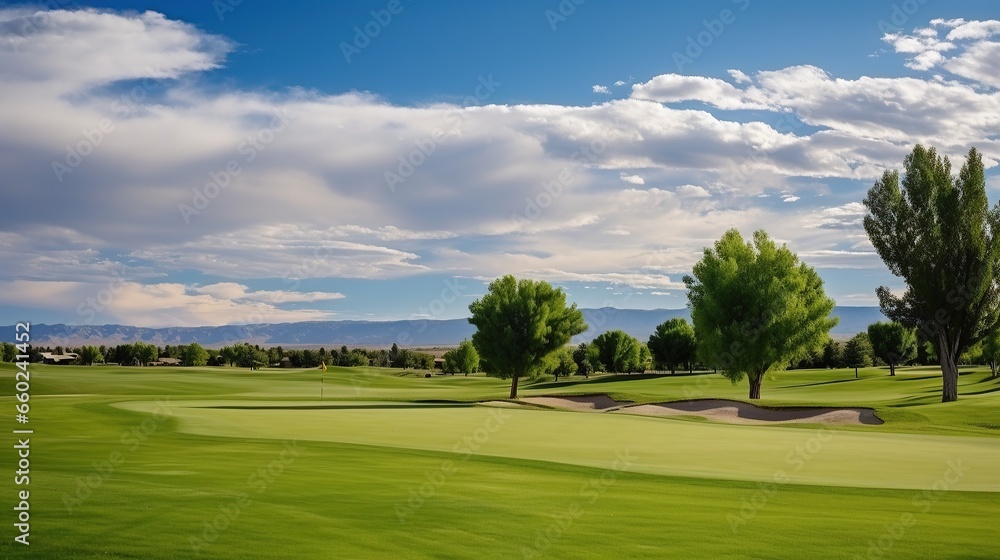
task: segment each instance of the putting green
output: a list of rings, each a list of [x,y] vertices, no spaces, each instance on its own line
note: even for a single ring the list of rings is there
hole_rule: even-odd
[[[995,438],[987,438],[838,430],[827,426],[808,429],[772,426],[724,425],[673,419],[541,410],[516,410],[467,405],[437,405],[359,401],[331,403],[220,401],[178,401],[170,403],[167,413],[179,420],[178,431],[199,435],[243,438],[311,440],[529,459],[610,469],[628,459],[630,470],[652,474],[831,486],[903,489],[946,488],[950,490],[1000,492],[1000,446]],[[144,401],[116,404],[120,408],[147,413],[163,410],[160,403]]]

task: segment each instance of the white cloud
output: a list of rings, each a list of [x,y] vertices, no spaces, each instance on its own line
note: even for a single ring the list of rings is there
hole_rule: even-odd
[[[624,172],[620,173],[620,179],[625,182],[638,185],[642,185],[646,183],[642,176],[636,175],[630,175]]]
[[[614,86],[619,87],[623,86],[627,84],[627,82],[621,80],[617,80],[619,81],[614,82]]]
[[[711,197],[711,194],[703,187],[695,185],[681,185],[675,189],[676,195],[687,198],[706,198]]]
[[[6,204],[21,211],[8,213],[0,230],[0,281],[25,282],[73,310],[83,285],[100,286],[119,276],[135,284],[128,292],[137,303],[148,285],[151,300],[172,307],[186,324],[209,321],[210,310],[249,312],[263,305],[272,318],[318,317],[280,309],[274,302],[328,302],[340,294],[246,288],[259,278],[393,278],[435,272],[488,276],[511,273],[681,289],[666,273],[685,272],[726,228],[737,227],[746,234],[762,227],[830,266],[854,267],[877,261],[853,236],[861,217],[853,206],[771,208],[755,194],[796,191],[807,178],[838,179],[839,200],[857,199],[886,168],[899,166],[915,140],[936,146],[948,155],[960,155],[975,144],[991,163],[1000,160],[1000,96],[990,83],[993,24],[951,21],[896,43],[908,58],[931,52],[945,59],[923,61],[946,78],[839,78],[818,67],[800,66],[749,73],[730,71],[731,80],[666,74],[632,85],[632,97],[587,105],[395,105],[370,93],[326,94],[295,89],[274,93],[240,90],[224,83],[203,87],[197,73],[221,66],[233,43],[160,15],[85,11],[51,12],[51,21],[31,37],[11,37],[20,9],[0,9],[0,44],[16,38],[18,52],[0,49],[0,159]],[[60,184],[48,171],[103,118],[115,128]],[[242,168],[187,224],[177,211],[234,161]],[[147,86],[119,110],[121,79]],[[247,160],[240,146],[266,132],[274,138]],[[196,288],[175,280],[191,272],[225,281]],[[412,166],[404,182],[390,189],[384,175],[405,165]],[[726,110],[764,111],[768,122],[744,122]],[[125,305],[114,316],[169,321]],[[415,165],[405,161],[430,141],[435,151]],[[291,118],[280,131],[266,128],[273,114]]]
[[[332,319],[335,315],[328,311],[303,309],[283,310],[274,301],[257,301],[253,298],[230,298],[225,296],[226,288],[221,288],[210,293],[203,293],[179,283],[142,284],[125,281],[110,286],[77,282],[35,281],[0,281],[0,305],[28,306],[35,309],[59,311],[75,310],[78,323],[92,324],[115,323],[149,327],[176,326],[207,326],[267,322],[288,322]],[[294,300],[294,293],[288,293],[289,301],[317,301],[306,299]]]
[[[784,202],[788,203],[795,202],[800,200],[800,197],[793,195],[783,195],[782,200]]]
[[[946,70],[956,76],[996,88],[1000,85],[1000,43],[993,39],[1000,35],[1000,20],[968,21],[961,19],[946,20],[936,19],[931,21],[929,27],[918,28],[911,34],[897,33],[884,35],[883,40],[894,48],[895,52],[909,56],[905,66],[924,71],[939,68]],[[945,38],[939,38],[942,31],[946,32]]]
[[[600,85],[593,85],[592,88],[593,93],[604,94],[610,95],[611,93],[610,89],[606,86]]]
[[[296,303],[326,301],[341,299],[345,297],[343,293],[333,292],[299,292],[283,290],[269,291],[265,290],[249,291],[247,286],[241,284],[229,282],[222,282],[193,288],[192,291],[199,294],[206,294],[221,299],[278,304],[285,303]]]
[[[742,84],[749,83],[752,81],[750,77],[743,72],[737,69],[730,69],[726,71],[729,73],[729,74],[737,84]]]
[[[842,229],[843,228],[856,228],[861,227],[863,219],[867,212],[867,210],[863,204],[859,202],[852,202],[840,206],[825,208],[813,217],[812,221],[815,227]]]

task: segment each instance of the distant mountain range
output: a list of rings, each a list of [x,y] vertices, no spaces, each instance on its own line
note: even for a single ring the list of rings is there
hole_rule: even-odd
[[[462,339],[471,337],[475,328],[465,319],[443,320],[363,321],[331,321],[204,327],[179,327],[151,328],[116,325],[95,325],[33,324],[31,331],[33,344],[49,346],[113,345],[121,343],[141,341],[161,346],[197,342],[207,347],[219,347],[236,342],[248,342],[261,345],[310,346],[388,347],[395,343],[401,346],[442,346],[457,345]],[[590,330],[574,338],[575,343],[589,341],[605,331],[620,329],[643,341],[647,340],[657,325],[670,318],[683,317],[690,320],[688,309],[671,309],[643,310],[606,308],[582,310]],[[866,329],[870,323],[886,319],[877,307],[836,306],[831,315],[840,317],[840,323],[831,333],[836,338],[847,338]],[[14,326],[3,327],[4,332],[13,332]]]

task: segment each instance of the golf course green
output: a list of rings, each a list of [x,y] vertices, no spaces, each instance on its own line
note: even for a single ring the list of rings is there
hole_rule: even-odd
[[[800,370],[770,374],[763,384],[761,407],[870,407],[884,423],[878,425],[798,423],[744,425],[717,422],[695,415],[652,417],[618,412],[581,412],[542,406],[484,406],[482,402],[504,400],[510,383],[476,374],[468,377],[376,368],[308,370],[32,365],[30,423],[14,424],[14,397],[2,397],[10,429],[32,429],[30,486],[12,485],[19,457],[10,444],[0,460],[9,480],[4,492],[7,534],[0,546],[0,558],[842,558],[997,558],[996,520],[1000,514],[1000,382],[986,368],[962,367],[958,402],[940,404],[941,373],[933,368],[899,368],[893,378],[882,368],[855,370]],[[745,400],[746,388],[713,373],[689,375],[613,375],[522,383],[522,396],[607,395],[619,401],[646,403],[715,399]],[[14,543],[18,489],[30,489],[30,547]],[[14,366],[0,363],[5,395],[14,395]]]

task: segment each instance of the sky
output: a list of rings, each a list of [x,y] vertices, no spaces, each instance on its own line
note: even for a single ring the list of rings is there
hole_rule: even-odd
[[[876,305],[876,287],[903,288],[875,253],[862,228],[864,194],[886,170],[897,169],[916,143],[934,146],[958,169],[972,146],[983,152],[990,200],[1000,199],[1000,11],[995,1],[859,0],[828,2],[717,0],[686,2],[563,0],[480,2],[392,0],[268,3],[250,0],[82,3],[52,0],[45,4],[0,4],[0,322],[190,326],[323,320],[445,319],[463,317],[493,278],[506,274],[552,282],[580,307],[681,308],[687,304],[682,278],[726,229],[765,230],[821,274],[828,295],[840,305]]]

